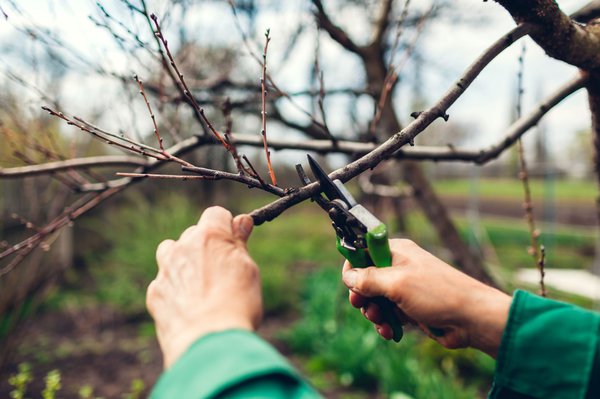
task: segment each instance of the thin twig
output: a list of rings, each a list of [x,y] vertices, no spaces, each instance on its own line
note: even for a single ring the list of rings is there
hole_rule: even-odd
[[[139,178],[167,179],[172,180],[182,180],[184,181],[189,180],[216,180],[210,176],[199,176],[183,175],[163,174],[141,173],[137,173],[117,172],[116,174],[117,176]]]
[[[329,128],[327,123],[327,119],[324,107],[324,103],[326,92],[325,93],[324,75],[320,65],[320,33],[317,29],[316,38],[315,50],[314,63],[314,70],[315,78],[318,83],[318,90],[317,103],[319,111],[321,115],[322,122],[325,132],[335,145],[336,139],[332,134]]]
[[[199,167],[182,167],[182,170],[199,174],[204,177],[208,177],[214,180],[233,180],[244,184],[249,187],[258,188],[281,197],[286,196],[286,191],[283,189],[274,185],[269,184],[265,184],[257,179],[249,176],[231,173],[222,171]]]
[[[525,215],[529,229],[531,245],[529,252],[533,258],[536,266],[540,273],[540,292],[542,296],[546,296],[546,290],[544,282],[545,270],[544,272],[545,253],[542,249],[543,247],[539,245],[538,240],[540,233],[535,224],[533,200],[532,201],[527,164],[524,151],[524,146],[520,137],[517,141],[519,160],[520,171],[519,176],[522,182],[524,193],[524,205]],[[525,44],[523,44],[521,53],[519,57],[519,68],[517,78],[517,95],[516,114],[517,118],[521,118],[522,111],[523,83],[523,79],[524,57],[526,50]]]
[[[242,155],[243,159],[246,163],[251,172],[252,176],[258,180],[263,186],[266,185],[266,184],[260,175],[249,160],[246,155]]]
[[[231,113],[232,111],[231,103],[229,97],[227,97],[221,108],[222,110],[225,121],[225,127],[224,136],[225,140],[230,147],[230,153],[235,163],[237,171],[242,174],[247,173],[247,171],[244,167],[239,155],[235,144],[235,140],[232,136],[233,121]]]
[[[199,106],[193,95],[189,89],[183,74],[180,71],[168,46],[168,43],[162,32],[157,16],[151,13],[150,17],[154,23],[156,30],[156,35],[162,44],[169,60],[171,66],[175,72],[184,94],[188,99],[195,111],[199,114],[200,118],[211,132],[222,144],[229,152],[229,147],[219,132],[214,127],[210,121],[206,116],[203,108]]]
[[[261,133],[263,140],[264,148],[269,174],[273,185],[277,186],[277,181],[271,162],[267,139],[266,122],[267,117],[266,106],[266,98],[267,94],[266,81],[267,59],[268,46],[270,42],[270,29],[267,29],[265,33],[265,43],[263,53],[262,69],[261,88],[261,105],[262,127]]]
[[[154,131],[155,135],[161,151],[164,153],[165,151],[163,144],[163,139],[160,134],[159,131],[155,116],[153,112],[145,92],[144,87],[142,82],[137,75],[134,75],[134,78],[139,88],[139,92],[142,96],[144,100],[153,123]]]
[[[313,115],[302,107],[290,94],[279,87],[271,76],[267,73],[266,79],[271,88],[275,91],[277,96],[282,97],[288,100],[289,104],[293,106],[297,110],[307,116],[314,125],[320,127],[318,128],[325,131],[325,127],[320,122],[315,119]],[[233,14],[236,27],[242,36],[242,40],[249,54],[258,64],[262,66],[262,62],[259,55],[257,53],[252,47],[252,42],[242,27],[237,10],[237,9],[233,0],[227,0],[230,6]]]

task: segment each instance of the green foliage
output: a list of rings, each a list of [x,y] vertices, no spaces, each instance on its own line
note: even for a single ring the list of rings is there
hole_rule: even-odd
[[[78,394],[81,399],[91,399],[93,398],[93,394],[94,388],[90,385],[84,385],[79,389]]]
[[[62,388],[61,381],[61,376],[59,370],[50,370],[44,379],[45,383],[45,387],[42,393],[42,399],[56,399],[56,393]]]
[[[18,367],[18,372],[10,376],[8,382],[14,388],[10,393],[10,399],[26,399],[27,387],[34,379],[31,366],[27,363],[21,363]],[[59,370],[55,369],[48,372],[44,378],[45,387],[41,393],[42,399],[56,399],[58,392],[62,389],[61,374]],[[142,379],[137,378],[132,381],[128,392],[120,396],[123,399],[140,399],[142,396],[146,387]],[[82,399],[103,399],[94,395],[94,387],[88,384],[80,387],[77,392],[77,396]]]
[[[109,249],[103,252],[87,254],[86,259],[90,266],[90,271],[96,283],[98,299],[102,302],[112,304],[124,311],[133,313],[145,311],[145,295],[148,284],[155,277],[157,270],[155,255],[156,248],[161,241],[168,238],[176,240],[185,229],[198,220],[201,210],[183,196],[166,196],[154,204],[142,197],[134,198],[130,204],[112,211],[101,220],[95,220],[87,223],[86,227],[98,232],[110,245]]]
[[[31,368],[28,363],[21,363],[18,367],[18,373],[10,376],[8,382],[14,389],[11,391],[10,396],[13,399],[25,399],[28,384],[32,381],[32,377]]]
[[[263,285],[265,313],[280,313],[296,309],[301,289],[306,273],[318,265],[341,265],[343,260],[335,248],[335,235],[327,217],[311,208],[299,207],[285,214],[274,223],[268,223],[255,229],[249,243],[249,251],[259,266]]]
[[[123,399],[139,399],[143,393],[145,386],[144,381],[138,378],[132,381],[130,388],[130,392],[122,396]]]
[[[310,375],[318,374],[334,368],[337,372],[341,384],[369,390],[375,388],[389,395],[405,394],[417,398],[472,398],[477,396],[477,386],[462,384],[463,371],[469,370],[469,380],[475,373],[481,380],[490,379],[489,366],[482,371],[474,367],[465,369],[462,364],[470,364],[475,360],[485,364],[484,355],[473,352],[440,355],[432,352],[427,341],[410,332],[406,333],[400,344],[386,341],[379,338],[370,324],[354,309],[347,302],[347,291],[339,281],[339,269],[324,268],[315,272],[308,279],[303,305],[303,317],[290,332],[286,333],[283,337],[295,352],[302,353],[309,356],[306,368]],[[321,382],[317,379],[312,382],[322,389]]]

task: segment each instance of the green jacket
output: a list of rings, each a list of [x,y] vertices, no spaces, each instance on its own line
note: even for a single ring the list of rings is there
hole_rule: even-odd
[[[520,399],[524,398],[569,399],[600,398],[600,315],[571,305],[535,296],[523,291],[516,291],[511,307],[508,321],[499,352],[494,380],[489,399]],[[320,398],[319,394],[306,383],[286,360],[269,345],[254,334],[244,331],[231,330],[199,338],[170,369],[163,373],[153,390],[151,399],[220,398],[279,398],[283,399]]]

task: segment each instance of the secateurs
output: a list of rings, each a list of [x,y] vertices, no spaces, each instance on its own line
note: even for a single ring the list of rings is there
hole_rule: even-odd
[[[309,154],[308,161],[314,175],[320,183],[321,189],[324,196],[320,193],[313,198],[318,205],[328,213],[337,236],[337,250],[355,267],[382,266],[391,266],[391,254],[389,246],[387,226],[355,200],[340,180],[331,180],[321,167]],[[403,327],[396,311],[396,305],[386,298],[382,297],[377,297],[372,299],[381,309],[385,322],[389,324],[393,331],[393,340],[398,343],[403,335]],[[304,184],[311,183],[301,166],[297,165],[298,172]]]

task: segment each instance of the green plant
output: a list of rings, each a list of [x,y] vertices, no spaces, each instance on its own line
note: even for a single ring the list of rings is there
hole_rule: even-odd
[[[86,258],[95,282],[97,299],[101,302],[111,304],[126,312],[135,313],[145,312],[145,294],[147,286],[156,273],[155,249],[161,241],[168,238],[175,239],[190,225],[197,221],[200,214],[200,208],[186,197],[173,195],[160,198],[155,204],[142,197],[134,197],[131,204],[112,211],[101,220],[97,219],[88,222],[86,226],[100,233],[109,244],[109,249],[102,252],[87,253]]]
[[[14,399],[25,399],[27,388],[27,386],[32,380],[31,366],[27,363],[22,363],[18,365],[18,372],[15,374],[10,376],[8,381],[10,385],[14,388],[10,393],[10,397]]]
[[[90,385],[86,384],[79,389],[78,394],[81,399],[91,399],[93,398],[93,394],[94,388]]]
[[[275,223],[268,223],[255,229],[249,241],[249,251],[259,266],[263,288],[265,310],[266,314],[281,313],[297,309],[300,293],[306,274],[311,270],[321,265],[341,265],[342,258],[335,248],[335,236],[327,217],[313,205],[309,207],[301,207],[292,210]]]
[[[131,382],[130,391],[129,393],[123,395],[123,399],[137,399],[141,397],[145,388],[145,385],[142,379],[136,378]]]
[[[42,393],[42,399],[56,399],[56,393],[62,388],[61,381],[61,375],[59,371],[55,369],[48,372],[44,379],[45,383],[45,387]]]

